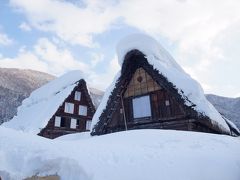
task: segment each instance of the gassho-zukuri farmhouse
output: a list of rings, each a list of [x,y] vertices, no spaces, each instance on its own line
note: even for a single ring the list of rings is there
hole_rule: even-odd
[[[112,83],[107,90],[93,118],[91,135],[99,135],[128,130],[137,129],[167,129],[191,131],[203,132],[219,134],[235,135],[239,135],[239,130],[235,125],[225,118],[221,116],[217,110],[205,98],[203,90],[198,82],[193,79],[182,69],[165,49],[155,40],[147,35],[135,34],[127,37],[120,41],[117,47],[118,59],[121,69],[116,76]]]

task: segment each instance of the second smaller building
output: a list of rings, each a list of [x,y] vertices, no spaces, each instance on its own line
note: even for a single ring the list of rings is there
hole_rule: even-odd
[[[54,138],[58,137],[62,135],[78,132],[83,132],[88,131],[90,130],[92,118],[95,112],[95,108],[92,102],[92,100],[87,88],[85,80],[81,79],[75,83],[75,87],[72,91],[63,102],[61,105],[48,122],[48,123],[45,128],[44,128],[40,131],[39,135],[42,136],[49,138]]]
[[[81,72],[77,71],[72,71],[50,82],[36,90],[30,95],[30,97],[24,100],[22,105],[18,109],[17,115],[10,121],[3,124],[4,126],[40,135],[41,136],[52,139],[63,135],[72,133],[89,131],[90,130],[92,118],[95,112],[95,106],[92,101],[91,94],[88,89],[85,81],[82,77]],[[97,96],[93,94],[93,96]]]

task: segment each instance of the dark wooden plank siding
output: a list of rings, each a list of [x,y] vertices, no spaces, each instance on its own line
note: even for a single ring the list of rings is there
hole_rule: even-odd
[[[62,135],[79,132],[84,132],[89,130],[86,130],[86,121],[91,120],[95,112],[95,109],[93,105],[89,95],[85,84],[83,83],[79,83],[70,94],[59,107],[52,117],[51,117],[46,126],[39,134],[41,136],[53,139]],[[66,113],[64,110],[65,102],[72,103],[74,104],[74,110],[73,114],[71,113]],[[55,117],[57,116],[61,117],[61,120],[65,121],[65,123],[64,127],[55,127]],[[79,115],[79,105],[82,105],[87,106],[87,116],[85,116]],[[71,121],[71,117],[72,118],[77,120],[77,124],[76,128],[70,128]],[[74,99],[75,93],[77,91],[81,92],[81,97],[80,101]]]

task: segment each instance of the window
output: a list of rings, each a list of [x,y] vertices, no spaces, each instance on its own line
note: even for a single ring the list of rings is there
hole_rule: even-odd
[[[77,123],[78,128],[80,124],[80,120],[78,118]]]
[[[169,100],[166,100],[165,103],[166,106],[169,106],[170,104]]]
[[[75,129],[76,129],[77,124],[77,120],[72,118],[71,117],[71,121],[70,128]]]
[[[66,122],[64,118],[57,116],[55,116],[55,121],[54,126],[57,127],[65,127],[66,126]]]
[[[151,116],[151,112],[150,97],[148,96],[141,96],[143,97],[138,97],[133,99],[133,114],[134,118],[149,117]]]
[[[74,99],[78,101],[82,100],[81,99],[81,92],[77,91],[75,91],[75,94]]]
[[[74,104],[73,103],[69,103],[65,102],[65,105],[64,112],[68,113],[72,113],[73,115],[74,109]]]
[[[79,115],[86,116],[87,116],[87,106],[79,105]]]
[[[57,116],[55,116],[55,124],[54,122],[55,127],[61,127],[61,117]]]
[[[60,128],[61,127],[66,127],[66,119],[65,118],[61,118]]]
[[[92,121],[91,120],[87,120],[86,123],[86,130],[90,130],[91,128],[91,123]]]

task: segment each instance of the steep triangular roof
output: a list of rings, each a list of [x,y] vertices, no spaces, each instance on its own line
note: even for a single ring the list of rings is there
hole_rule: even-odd
[[[114,99],[117,91],[116,87],[119,86],[121,78],[124,73],[124,71],[127,67],[126,62],[130,53],[142,53],[147,61],[147,62],[152,68],[154,73],[158,74],[159,78],[161,76],[158,82],[165,81],[161,83],[166,83],[170,84],[171,92],[177,96],[182,101],[185,106],[191,108],[196,114],[201,119],[207,119],[205,124],[210,124],[212,128],[225,134],[230,134],[230,129],[226,122],[212,104],[208,102],[204,95],[203,90],[198,82],[192,79],[176,62],[169,54],[166,50],[159,45],[157,41],[150,37],[146,35],[139,34],[135,34],[127,37],[122,40],[117,46],[118,58],[119,63],[122,67],[122,69],[116,76],[110,87],[107,90],[98,109],[97,110],[93,118],[92,127],[92,132],[94,135],[95,128],[99,127],[99,125],[105,122],[99,122],[103,114],[111,107],[109,103]]]
[[[80,84],[86,85],[82,75],[81,71],[71,71],[56,79],[48,83],[36,90],[32,92],[30,96],[24,100],[22,104],[18,109],[17,115],[13,117],[13,119],[7,122],[2,125],[4,126],[31,133],[38,134],[41,130],[41,129],[45,127],[50,119],[55,113],[61,105],[74,89],[76,87]],[[94,110],[95,112],[95,108],[93,106]],[[90,100],[90,95],[89,98]]]

